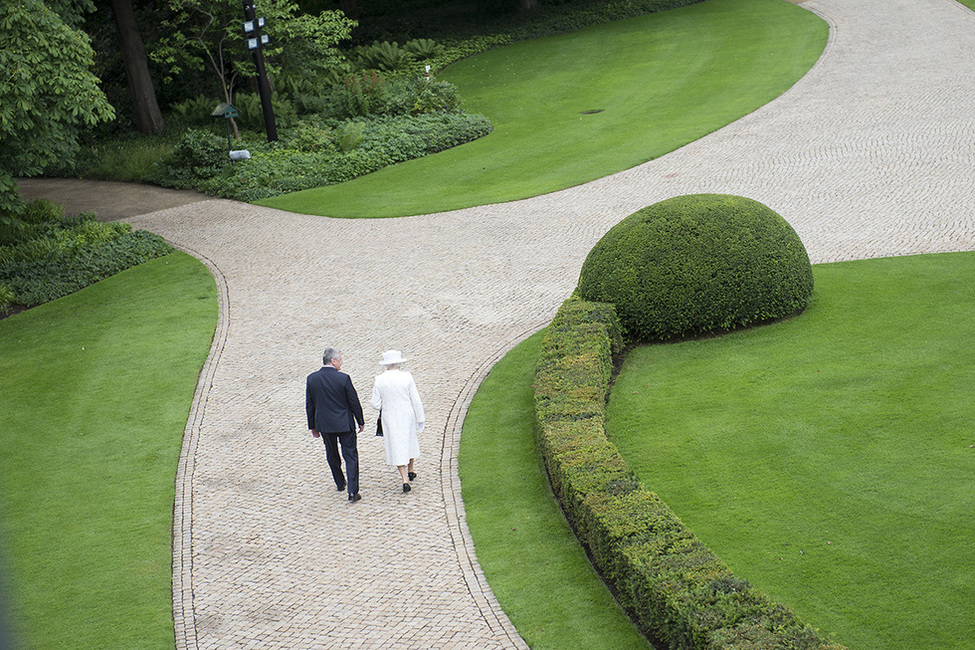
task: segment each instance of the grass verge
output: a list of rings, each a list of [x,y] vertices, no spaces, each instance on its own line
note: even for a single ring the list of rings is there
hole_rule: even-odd
[[[187,254],[174,253],[133,268],[66,297],[0,321],[0,410],[4,415],[4,433],[0,441],[0,516],[14,632],[25,648],[160,648],[173,646],[171,536],[174,481],[182,436],[200,370],[208,353],[216,323],[216,287],[205,267]]]
[[[339,217],[385,217],[427,213],[524,198],[573,186],[623,170],[660,156],[725,125],[766,104],[794,84],[818,60],[828,36],[827,24],[813,14],[782,0],[712,0],[689,7],[606,24],[555,37],[527,41],[481,54],[446,68],[440,78],[456,84],[465,100],[465,110],[489,116],[495,126],[493,133],[474,142],[430,156],[394,166],[340,185],[302,191],[258,201],[262,205],[298,212]]]
[[[465,419],[459,457],[459,470],[468,525],[476,545],[478,559],[496,597],[522,637],[534,648],[586,648],[590,650],[651,647],[628,619],[594,571],[568,525],[550,489],[536,440],[532,384],[542,334],[535,334],[508,353],[492,370],[477,392]]]
[[[970,648],[975,626],[966,609],[975,599],[975,568],[970,559],[971,514],[975,506],[975,438],[971,430],[971,396],[975,391],[975,281],[975,252],[827,264],[814,267],[817,288],[807,312],[793,320],[708,340],[642,347],[630,352],[613,389],[607,416],[608,431],[631,467],[732,570],[850,648]]]

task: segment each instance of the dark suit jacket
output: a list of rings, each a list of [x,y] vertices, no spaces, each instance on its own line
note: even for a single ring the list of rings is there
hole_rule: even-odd
[[[309,375],[306,382],[306,405],[308,428],[323,433],[336,433],[343,434],[358,429],[357,423],[364,423],[362,408],[350,377],[331,366],[324,366],[320,370]]]

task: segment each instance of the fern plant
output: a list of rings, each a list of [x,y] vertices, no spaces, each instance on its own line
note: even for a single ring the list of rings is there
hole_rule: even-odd
[[[6,314],[10,309],[15,299],[15,295],[10,286],[4,283],[0,283],[0,315]]]
[[[426,60],[437,56],[444,51],[444,47],[432,39],[414,39],[404,44],[404,48],[415,60],[420,61]]]
[[[365,125],[363,122],[350,121],[343,126],[336,134],[336,143],[340,151],[347,153],[357,147],[362,141],[364,137]]]
[[[406,69],[413,60],[413,55],[408,51],[395,42],[384,41],[376,42],[369,46],[360,46],[356,51],[356,63],[359,68],[367,70],[378,70],[388,72]]]

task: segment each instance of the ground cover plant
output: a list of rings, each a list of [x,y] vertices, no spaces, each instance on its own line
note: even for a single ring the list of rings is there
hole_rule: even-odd
[[[851,648],[968,648],[975,629],[966,607],[975,599],[975,570],[969,558],[975,448],[970,426],[975,352],[969,344],[975,333],[975,253],[961,253],[848,262],[814,266],[816,290],[809,308],[798,318],[717,338],[637,348],[629,352],[608,404],[607,429],[630,466],[734,572]]]
[[[119,222],[100,223],[93,212],[65,216],[62,206],[41,198],[26,205],[18,223],[0,227],[0,314],[5,314],[9,309],[31,307],[59,298],[142,262],[170,253],[174,250],[162,237],[146,231],[133,231],[131,225]]]
[[[459,457],[459,470],[468,525],[476,544],[478,560],[497,599],[521,635],[533,648],[577,648],[616,650],[620,648],[650,648],[597,576],[565,520],[549,486],[542,463],[535,432],[532,383],[542,334],[537,334],[515,348],[493,367],[490,374],[480,387],[465,417]]]
[[[374,73],[350,76],[315,98],[314,106],[286,119],[287,113],[277,116],[281,126],[277,142],[267,142],[262,134],[246,130],[239,138],[218,135],[208,114],[200,109],[214,103],[203,96],[189,102],[195,112],[205,114],[204,120],[188,121],[191,126],[178,137],[167,136],[174,144],[145,170],[141,180],[168,187],[194,188],[209,194],[248,201],[312,187],[341,183],[390,165],[434,153],[486,135],[492,128],[486,117],[459,111],[456,89],[446,82],[397,79],[387,80]],[[116,169],[99,159],[89,163],[92,174],[103,175]],[[247,150],[249,157],[232,163],[228,149]],[[251,126],[262,120],[258,103],[246,119]],[[282,96],[275,99],[276,111],[292,104]],[[134,155],[128,165],[137,169],[145,158]],[[159,149],[142,146],[135,149],[151,153]],[[119,147],[99,145],[108,152]],[[153,138],[158,147],[165,140]]]
[[[828,37],[827,25],[814,14],[779,0],[712,0],[699,4],[491,50],[446,68],[438,77],[457,85],[467,111],[487,116],[495,127],[490,135],[457,148],[385,169],[347,183],[261,200],[260,204],[299,212],[335,216],[396,216],[431,212],[528,197],[589,181],[652,159],[731,122],[775,98],[799,79],[819,57]]]
[[[30,648],[162,648],[173,646],[171,530],[175,475],[182,437],[199,372],[207,355],[216,323],[216,284],[202,263],[182,253],[172,253],[128,270],[78,292],[0,321],[0,402],[4,431],[0,439],[0,518],[6,605],[17,641]]]

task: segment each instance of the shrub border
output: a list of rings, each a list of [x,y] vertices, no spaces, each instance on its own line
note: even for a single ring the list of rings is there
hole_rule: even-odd
[[[730,569],[689,530],[655,493],[645,490],[605,433],[605,411],[614,373],[614,363],[621,360],[624,347],[620,324],[613,304],[588,302],[574,295],[562,304],[543,339],[534,382],[535,410],[541,450],[551,484],[569,522],[597,569],[633,620],[650,640],[667,648],[707,648],[760,647],[841,650],[843,646],[830,643],[786,608],[733,575]]]

